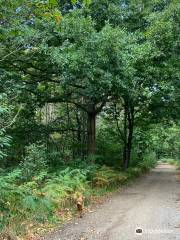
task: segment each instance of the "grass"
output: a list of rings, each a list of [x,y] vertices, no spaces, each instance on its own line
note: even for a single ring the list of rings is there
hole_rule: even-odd
[[[160,160],[163,162],[165,162],[176,166],[177,170],[180,170],[180,160],[178,159],[164,158]]]
[[[24,239],[31,234],[35,235],[42,234],[46,231],[49,231],[63,222],[71,220],[75,215],[75,195],[80,192],[85,196],[85,204],[88,209],[89,204],[93,202],[100,202],[102,197],[119,188],[119,187],[140,176],[153,167],[155,163],[151,161],[145,161],[135,167],[129,168],[127,172],[118,171],[112,168],[105,166],[92,165],[84,167],[79,166],[79,168],[67,167],[54,173],[42,172],[27,181],[22,180],[22,169],[17,169],[9,173],[1,173],[0,176],[0,230],[6,229],[19,237],[19,239]]]

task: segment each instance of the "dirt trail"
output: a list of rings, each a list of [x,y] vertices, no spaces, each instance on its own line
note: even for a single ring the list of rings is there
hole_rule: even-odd
[[[94,212],[86,214],[82,219],[75,220],[61,228],[55,232],[42,239],[47,240],[137,240],[173,240],[175,239],[180,240],[180,182],[177,181],[176,174],[178,173],[173,166],[166,164],[159,164],[155,169],[145,176],[139,179],[127,187],[120,191],[102,205],[99,206]],[[137,234],[136,231],[137,227],[142,229],[142,234]]]

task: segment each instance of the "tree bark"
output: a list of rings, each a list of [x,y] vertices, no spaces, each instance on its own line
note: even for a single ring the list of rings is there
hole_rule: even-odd
[[[124,137],[125,135],[124,142],[123,159],[123,168],[126,170],[129,166],[129,165],[131,158],[132,142],[133,138],[134,122],[134,107],[126,102],[125,101],[124,108]]]
[[[81,120],[79,115],[78,108],[77,108],[75,112],[76,116],[77,130],[77,141],[80,146],[81,143],[81,132],[82,134],[81,125]]]
[[[94,112],[90,113],[88,113],[88,153],[89,155],[94,154],[95,154],[96,150],[96,113]]]
[[[128,164],[127,149],[127,133],[128,135],[127,130],[127,110],[128,112],[127,108],[127,104],[125,102],[124,107],[124,142],[123,157],[123,168],[126,170],[128,168],[129,162]]]
[[[132,143],[133,135],[133,128],[130,128],[128,134],[128,139],[126,149],[126,153],[127,151],[126,156],[126,163],[124,167],[125,167],[126,170],[129,166],[129,165],[131,158]]]

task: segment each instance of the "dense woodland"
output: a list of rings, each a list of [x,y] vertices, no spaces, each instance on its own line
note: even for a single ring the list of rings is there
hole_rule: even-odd
[[[83,192],[88,202],[91,197],[100,193],[142,173],[154,165],[156,161],[165,158],[178,159],[180,146],[179,129],[179,95],[180,77],[178,56],[179,40],[179,17],[180,5],[178,0],[83,0],[51,0],[47,1],[33,0],[1,0],[0,27],[0,180],[0,229],[6,228],[11,229],[18,235],[27,231],[27,226],[52,224],[62,221],[63,215],[54,214],[71,204],[73,196],[78,192]]]

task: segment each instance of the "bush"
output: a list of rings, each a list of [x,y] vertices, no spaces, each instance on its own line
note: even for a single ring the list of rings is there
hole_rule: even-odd
[[[95,164],[88,165],[84,163],[79,164],[76,160],[76,167],[73,165],[57,171],[56,173],[47,173],[47,171],[40,171],[38,168],[34,170],[34,164],[30,173],[29,178],[22,178],[23,173],[25,166],[29,166],[28,163],[22,165],[22,169],[17,169],[9,173],[1,172],[0,177],[0,230],[10,225],[12,230],[21,233],[26,230],[26,226],[31,223],[38,225],[38,224],[51,223],[55,223],[64,220],[64,215],[58,215],[65,209],[72,209],[75,207],[74,200],[75,193],[82,193],[85,197],[87,204],[90,200],[92,195],[95,196],[105,193],[113,188],[125,183],[129,180],[139,176],[146,171],[152,166],[152,162],[148,160],[135,167],[131,168],[126,172],[120,172],[111,167],[103,166],[101,167]],[[37,156],[39,156],[43,167],[46,168],[46,165],[42,162],[44,154],[42,148],[38,148],[38,152],[36,146],[31,146],[28,150],[29,155],[26,159],[34,160],[36,164]],[[37,166],[41,166],[38,161]]]
[[[176,166],[179,171],[180,169],[180,160],[176,160],[175,163]]]
[[[102,167],[96,171],[94,173],[92,177],[92,178],[91,182],[94,187],[102,187],[115,186],[121,183],[123,183],[127,180],[127,176],[123,173],[118,171],[116,171],[112,168],[105,166]]]
[[[68,207],[72,205],[73,197],[74,193],[78,191],[83,192],[89,187],[86,174],[88,170],[76,169],[72,169],[68,167],[59,173],[48,175],[47,172],[40,172],[30,180],[23,181],[21,176],[23,170],[17,169],[10,173],[4,174],[0,176],[0,193],[1,191],[0,200],[0,229],[6,226],[11,226],[13,230],[22,231],[23,228],[20,223],[27,222],[31,222],[44,223],[47,221],[53,221],[57,218],[58,222],[59,219],[55,212],[59,209]]]
[[[23,160],[20,164],[20,166],[22,170],[22,177],[26,180],[30,180],[33,176],[37,175],[40,171],[44,171],[47,167],[47,161],[45,147],[44,145],[33,144],[27,147],[26,148],[26,152],[25,156]]]
[[[157,162],[156,162],[155,158],[151,158],[150,155],[147,155],[146,159],[137,164],[135,167],[130,167],[127,171],[127,173],[130,179],[131,178],[138,177],[144,173],[145,173],[155,166]]]
[[[137,177],[141,175],[142,171],[140,168],[136,167],[132,167],[127,170],[127,173],[130,179],[131,178]]]
[[[5,159],[6,156],[7,158],[7,147],[10,147],[11,137],[6,134],[4,130],[0,129],[0,161],[1,159],[0,165],[4,166],[3,165],[4,161],[1,160]]]
[[[5,231],[0,232],[0,240],[17,240],[17,238],[13,233],[8,230],[3,230]]]
[[[16,224],[16,221],[21,221],[27,219],[40,213],[43,207],[43,214],[49,210],[47,204],[47,203],[44,199],[40,197],[40,192],[41,184],[42,180],[46,174],[45,172],[40,174],[39,176],[34,178],[31,182],[21,182],[22,171],[18,169],[12,172],[2,176],[0,176],[0,193],[1,191],[0,200],[0,213],[1,211],[0,220],[0,229],[6,226]]]

